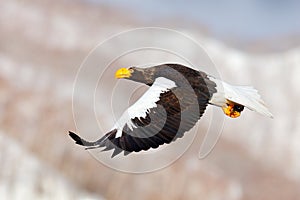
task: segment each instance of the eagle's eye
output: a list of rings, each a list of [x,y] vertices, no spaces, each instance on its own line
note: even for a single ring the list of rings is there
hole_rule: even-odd
[[[244,106],[243,105],[235,104],[233,108],[234,110],[238,112],[242,112],[244,110]]]
[[[133,73],[135,69],[135,67],[129,67],[128,69],[130,73]]]

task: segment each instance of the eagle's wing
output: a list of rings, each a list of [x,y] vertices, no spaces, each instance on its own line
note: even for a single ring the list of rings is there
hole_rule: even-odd
[[[95,142],[89,142],[84,140],[74,133],[70,131],[70,136],[75,140],[77,144],[82,145],[90,149],[94,148],[105,147],[104,151],[114,149],[112,156],[113,157],[123,151],[125,155],[131,152],[137,152],[151,148],[156,148],[160,145],[171,142],[183,136],[185,132],[191,129],[200,118],[204,112],[209,100],[207,94],[197,91],[197,96],[191,87],[190,89],[187,88],[177,87],[172,81],[165,79],[157,79],[154,83],[138,101],[126,110],[111,131]]]

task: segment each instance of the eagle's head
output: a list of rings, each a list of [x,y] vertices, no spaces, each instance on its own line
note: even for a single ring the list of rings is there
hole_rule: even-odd
[[[120,79],[127,79],[138,82],[143,83],[147,85],[151,86],[155,80],[154,73],[152,69],[150,68],[142,68],[134,67],[130,67],[128,68],[121,68],[117,70],[115,74],[115,78]]]

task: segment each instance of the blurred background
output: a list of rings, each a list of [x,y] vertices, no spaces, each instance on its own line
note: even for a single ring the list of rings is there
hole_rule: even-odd
[[[211,199],[215,200],[286,199],[300,199],[300,107],[298,103],[300,95],[300,22],[299,1],[295,0],[280,1],[262,0],[230,1],[222,2],[214,0],[210,1],[153,1],[63,0],[2,0],[0,8],[0,170],[0,199]],[[191,36],[204,47],[215,64],[223,79],[233,84],[252,85],[259,90],[275,118],[269,119],[246,110],[241,117],[235,120],[227,119],[220,140],[210,155],[202,161],[198,159],[199,145],[201,141],[201,126],[199,135],[185,154],[172,165],[157,172],[137,175],[118,172],[102,165],[85,151],[74,144],[67,135],[67,130],[75,130],[72,112],[72,88],[76,73],[83,60],[98,43],[119,32],[145,26],[156,26],[175,29]]]

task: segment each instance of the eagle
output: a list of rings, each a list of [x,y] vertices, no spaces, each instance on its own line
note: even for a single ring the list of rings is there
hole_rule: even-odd
[[[104,148],[102,151],[114,150],[111,157],[113,157],[124,151],[125,156],[133,152],[147,151],[151,148],[155,149],[164,144],[168,144],[180,138],[193,127],[204,113],[207,105],[213,105],[221,108],[226,116],[233,118],[238,118],[245,107],[253,111],[272,118],[272,115],[265,105],[256,89],[250,86],[235,86],[227,83],[203,72],[181,64],[173,63],[167,63],[143,68],[134,66],[127,68],[121,68],[115,72],[116,79],[126,79],[145,84],[150,87],[137,101],[126,110],[115,124],[111,130],[99,139],[93,142],[87,141],[72,131],[68,131],[70,136],[77,144],[83,146],[87,149]]]

